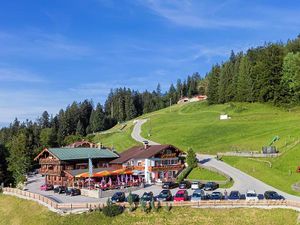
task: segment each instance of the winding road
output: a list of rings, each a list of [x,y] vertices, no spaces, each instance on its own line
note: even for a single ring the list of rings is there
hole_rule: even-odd
[[[234,184],[231,188],[227,189],[228,191],[233,190],[237,190],[244,194],[248,190],[255,190],[258,194],[266,192],[264,191],[272,190],[277,192],[286,198],[286,199],[291,200],[300,201],[300,197],[289,194],[279,190],[253,177],[243,172],[238,169],[233,167],[222,161],[216,159],[215,156],[208,155],[197,154],[197,158],[202,165],[212,167],[220,171],[221,171],[229,176],[234,180]],[[134,128],[131,135],[133,139],[139,142],[148,141],[150,145],[158,145],[159,143],[154,142],[150,140],[146,139],[141,136],[141,128],[143,124],[147,122],[147,119],[140,120],[136,120]]]

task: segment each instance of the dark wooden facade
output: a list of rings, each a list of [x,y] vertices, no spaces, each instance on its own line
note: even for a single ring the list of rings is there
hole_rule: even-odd
[[[40,166],[39,173],[45,177],[45,183],[49,184],[58,185],[69,186],[73,186],[75,177],[72,175],[71,171],[76,170],[88,169],[88,163],[89,155],[88,150],[92,150],[97,151],[98,149],[89,147],[86,142],[82,144],[87,145],[86,152],[86,158],[76,159],[76,155],[74,159],[63,160],[51,152],[51,149],[45,149],[35,158],[36,162],[38,159]],[[118,157],[116,154],[116,157],[110,157],[112,158],[107,157],[103,158],[100,157],[96,158],[92,158],[93,168],[103,168],[108,167],[110,161]],[[62,151],[69,151],[76,148],[69,147],[67,148],[62,148],[58,150]],[[100,149],[98,150],[109,151],[111,150],[105,149]],[[83,150],[83,145],[79,147]],[[114,154],[116,153],[111,153]]]

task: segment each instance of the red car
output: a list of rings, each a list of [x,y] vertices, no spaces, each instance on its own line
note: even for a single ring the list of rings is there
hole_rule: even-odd
[[[42,184],[44,185],[40,186],[40,190],[43,191],[47,191],[55,189],[54,188],[54,186],[50,184]]]
[[[181,190],[177,191],[177,192],[174,197],[174,201],[187,201],[188,199],[188,192],[185,190]]]

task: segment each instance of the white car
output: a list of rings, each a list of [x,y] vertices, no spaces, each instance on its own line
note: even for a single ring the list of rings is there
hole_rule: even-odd
[[[202,188],[202,187],[201,183],[197,181],[193,181],[191,184],[191,188],[192,190],[196,190]]]
[[[257,201],[258,199],[258,197],[255,191],[253,190],[249,190],[246,192],[246,196],[245,196],[247,201]]]

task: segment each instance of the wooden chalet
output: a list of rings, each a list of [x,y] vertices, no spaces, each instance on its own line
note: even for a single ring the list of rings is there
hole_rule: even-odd
[[[88,162],[89,158],[91,158],[94,169],[105,168],[109,167],[109,162],[119,157],[119,155],[111,150],[107,148],[103,147],[96,147],[95,144],[84,141],[74,143],[66,147],[58,148],[46,148],[34,159],[39,161],[40,167],[39,173],[45,176],[45,183],[54,185],[73,186],[74,184],[75,177],[78,173],[82,173],[84,171],[88,172]]]

